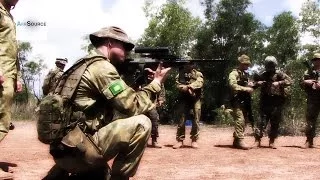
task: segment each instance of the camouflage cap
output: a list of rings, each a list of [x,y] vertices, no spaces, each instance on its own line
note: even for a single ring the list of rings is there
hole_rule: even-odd
[[[251,64],[250,59],[247,55],[244,54],[242,55],[239,57],[238,56],[238,61],[242,64]]]
[[[124,48],[128,51],[132,50],[133,49],[135,45],[134,44],[129,38],[125,32],[121,29],[117,27],[113,26],[108,26],[110,27],[105,27],[96,32],[93,33],[89,35],[89,38],[92,44],[95,46],[96,43],[102,38],[109,38],[113,39],[118,40],[124,43]]]
[[[65,65],[68,63],[68,59],[66,58],[56,58],[55,64],[56,63],[57,63]]]
[[[312,61],[316,60],[320,60],[320,53],[315,53],[313,56]]]
[[[267,56],[265,59],[265,64],[272,63],[277,66],[278,64],[276,58],[273,56]]]

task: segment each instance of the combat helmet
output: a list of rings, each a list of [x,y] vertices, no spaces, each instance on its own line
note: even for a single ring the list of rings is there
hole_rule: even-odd
[[[66,65],[68,63],[68,59],[66,58],[56,58],[55,64],[56,63],[57,64],[58,63],[64,65]]]
[[[278,64],[278,63],[275,57],[273,56],[267,56],[265,59],[265,65],[271,63],[273,63],[276,67]]]
[[[96,47],[98,43],[102,41],[100,40],[104,38],[109,38],[114,39],[120,41],[124,43],[124,47],[126,51],[129,51],[133,49],[135,45],[134,44],[129,38],[125,32],[120,28],[113,26],[108,26],[110,27],[105,27],[96,32],[93,33],[89,35],[89,38],[92,44],[92,45]]]
[[[238,56],[238,61],[242,64],[251,64],[250,59],[247,55],[244,54],[242,55],[239,57]]]
[[[315,53],[313,56],[312,61],[319,60],[320,60],[320,53]]]

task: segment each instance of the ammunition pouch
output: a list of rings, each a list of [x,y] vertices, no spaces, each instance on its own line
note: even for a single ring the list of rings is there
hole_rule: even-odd
[[[70,131],[67,135],[63,137],[62,141],[58,144],[54,145],[50,148],[50,152],[53,156],[57,165],[71,173],[80,173],[89,171],[96,168],[101,167],[106,165],[106,161],[103,157],[100,149],[94,142],[93,138],[89,134],[85,134],[78,125],[74,129]]]

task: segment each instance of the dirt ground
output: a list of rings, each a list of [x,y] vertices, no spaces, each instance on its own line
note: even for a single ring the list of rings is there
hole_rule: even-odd
[[[265,137],[262,142],[263,147],[259,149],[252,149],[247,151],[234,149],[230,146],[232,143],[232,128],[215,128],[212,126],[202,126],[199,142],[200,148],[196,150],[190,148],[190,139],[185,142],[186,147],[181,149],[172,149],[172,146],[175,142],[175,135],[176,127],[172,126],[160,126],[160,135],[159,142],[165,146],[161,149],[147,148],[140,165],[138,171],[133,180],[170,180],[175,179],[179,180],[234,179],[320,179],[320,149],[301,149],[300,146],[304,144],[305,137],[279,137],[277,144],[280,146],[275,150],[267,148],[268,141]],[[0,145],[1,152],[0,157],[0,166],[7,167],[14,173],[15,179],[20,180],[37,180],[43,177],[53,164],[53,161],[48,153],[48,146],[41,143],[37,140],[35,122],[15,122],[16,128],[12,131],[9,134]],[[252,144],[254,140],[250,135],[246,139],[247,144]],[[317,137],[315,143],[320,145],[320,139]],[[191,128],[187,128],[188,135]]]

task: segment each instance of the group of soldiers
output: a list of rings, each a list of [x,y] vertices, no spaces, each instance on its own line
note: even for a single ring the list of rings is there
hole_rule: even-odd
[[[200,128],[201,106],[201,100],[203,93],[203,87],[204,81],[203,76],[201,72],[195,68],[195,64],[191,62],[187,63],[189,64],[184,65],[183,70],[176,77],[176,83],[179,94],[177,100],[177,107],[176,114],[180,115],[179,120],[176,136],[177,143],[173,147],[175,150],[184,146],[183,142],[185,138],[185,128],[186,120],[190,119],[192,123],[192,127],[190,137],[192,141],[191,146],[193,148],[198,148],[197,141],[199,137]],[[157,140],[159,136],[159,132],[158,128],[160,119],[159,116],[158,109],[164,105],[166,99],[165,92],[165,88],[162,82],[160,92],[155,94],[150,97],[151,101],[155,104],[154,108],[146,113],[146,116],[150,118],[152,124],[151,135],[151,143],[150,147],[158,148],[162,148],[162,145],[159,144]],[[49,71],[44,80],[42,88],[44,96],[54,92],[55,88],[58,84],[60,79],[63,74],[64,68],[68,61],[66,58],[57,58],[55,63],[56,67]],[[153,77],[149,73],[148,79],[150,84]],[[148,85],[146,84],[138,86],[140,87],[136,90],[142,90],[143,86]]]
[[[135,175],[148,141],[151,135],[153,147],[161,147],[157,142],[159,116],[156,109],[166,101],[162,96],[166,77],[171,68],[163,68],[161,62],[156,70],[148,69],[150,82],[136,89],[131,88],[121,77],[114,65],[124,63],[126,54],[136,46],[121,28],[109,26],[90,34],[89,39],[94,48],[89,54],[80,59],[65,72],[63,70],[68,60],[63,58],[56,59],[57,69],[50,71],[43,85],[43,91],[46,97],[55,96],[72,95],[68,101],[70,116],[62,117],[65,122],[72,122],[67,118],[80,117],[72,124],[67,124],[68,129],[63,137],[50,144],[50,153],[55,161],[54,165],[43,179],[115,179],[126,180]],[[260,108],[261,121],[256,143],[258,147],[266,124],[269,120],[271,125],[269,146],[275,148],[275,141],[277,137],[282,108],[285,100],[286,88],[292,84],[291,78],[284,73],[276,71],[277,61],[273,56],[268,56],[265,61],[266,71],[253,81],[249,81],[246,71],[251,64],[249,56],[243,55],[239,57],[239,66],[229,74],[229,84],[233,94],[231,102],[235,121],[234,147],[242,149],[250,149],[243,143],[245,122],[251,115],[247,102],[251,101],[251,94],[256,87],[261,87]],[[11,120],[11,109],[14,92],[22,92],[21,76],[17,54],[17,46],[14,21],[9,11],[15,7],[18,0],[0,0],[0,58],[0,142],[8,133]],[[172,148],[181,148],[185,139],[185,121],[192,113],[191,147],[198,148],[197,140],[199,139],[199,123],[201,111],[201,101],[204,82],[202,73],[195,69],[192,64],[185,65],[183,73],[179,73],[176,78],[179,94],[177,112],[180,116],[176,137],[177,143]],[[319,111],[318,106],[320,102],[319,92],[320,88],[318,72],[320,71],[320,54],[316,54],[313,59],[314,69],[306,73],[301,84],[308,94],[307,123],[307,147],[314,147],[313,140],[315,133],[315,124]],[[0,169],[0,179],[13,179],[13,174]],[[62,128],[53,122],[49,128]],[[113,158],[112,169],[106,163]],[[48,121],[50,121],[52,114],[48,114]]]
[[[278,136],[279,130],[279,126],[283,119],[282,113],[286,100],[290,93],[289,88],[292,85],[293,81],[286,73],[277,69],[278,64],[276,58],[273,56],[266,56],[264,63],[265,70],[252,78],[249,78],[248,68],[249,68],[251,64],[250,59],[247,55],[243,55],[238,58],[239,66],[229,74],[229,85],[232,91],[232,97],[230,101],[232,110],[231,112],[235,123],[235,130],[233,134],[234,140],[232,145],[236,148],[247,150],[251,148],[257,148],[261,146],[261,139],[266,131],[267,124],[270,123],[269,138],[269,147],[273,149],[277,148],[275,141]],[[316,134],[316,121],[319,114],[320,90],[319,74],[320,70],[320,54],[316,52],[311,60],[312,64],[312,69],[306,70],[300,84],[307,94],[307,103],[306,122],[307,124],[305,132],[307,139],[303,148],[315,148],[313,140]],[[255,89],[260,88],[259,114],[260,116],[257,126],[253,121],[253,116],[251,106],[251,95]],[[249,146],[244,143],[244,131],[246,126],[246,122],[250,122],[254,132],[255,141],[253,146]]]

